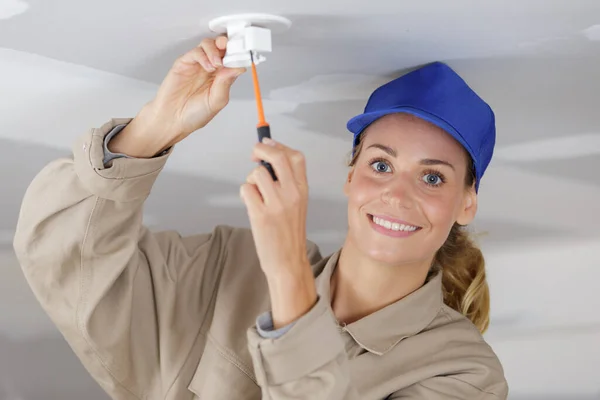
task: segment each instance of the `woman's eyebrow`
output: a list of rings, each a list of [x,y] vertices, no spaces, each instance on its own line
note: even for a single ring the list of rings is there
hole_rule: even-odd
[[[455,170],[455,167],[450,163],[446,161],[435,159],[422,159],[420,162],[421,165],[426,165],[430,166],[435,165],[444,165],[448,166],[454,170]]]
[[[371,145],[367,148],[377,148],[384,151],[385,152],[389,155],[395,158],[397,157],[397,151],[394,149],[388,146],[381,144],[376,143]]]

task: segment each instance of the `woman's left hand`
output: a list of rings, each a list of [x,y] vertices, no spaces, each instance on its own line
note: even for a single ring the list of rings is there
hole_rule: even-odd
[[[259,164],[248,176],[246,183],[241,186],[240,193],[247,209],[257,252],[261,267],[266,276],[271,296],[273,322],[276,329],[293,321],[308,311],[317,300],[314,279],[307,254],[306,237],[306,223],[308,199],[308,189],[305,159],[303,154],[270,139],[264,139],[262,143],[256,143],[252,156],[253,161],[264,160],[272,165],[278,180],[274,181],[265,167]]]

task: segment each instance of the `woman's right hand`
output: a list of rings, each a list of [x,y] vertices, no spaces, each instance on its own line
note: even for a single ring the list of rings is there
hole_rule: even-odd
[[[215,39],[204,39],[200,45],[178,58],[173,65],[159,88],[156,97],[144,107],[122,132],[110,141],[109,150],[116,153],[122,153],[135,157],[151,157],[179,142],[193,132],[203,127],[209,122],[228,104],[231,85],[245,70],[244,68],[231,68],[223,67],[222,60],[224,56],[228,38],[220,36]]]

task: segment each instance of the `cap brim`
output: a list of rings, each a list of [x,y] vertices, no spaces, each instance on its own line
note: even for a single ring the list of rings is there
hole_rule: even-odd
[[[347,124],[347,129],[354,134],[353,147],[357,144],[356,142],[359,136],[367,127],[380,118],[386,115],[398,113],[405,113],[413,115],[429,122],[437,126],[447,132],[465,148],[471,157],[477,176],[479,168],[475,154],[459,132],[451,125],[444,120],[434,115],[423,110],[410,107],[396,107],[396,108],[361,114],[350,119]],[[479,178],[477,178],[476,187],[479,187]]]

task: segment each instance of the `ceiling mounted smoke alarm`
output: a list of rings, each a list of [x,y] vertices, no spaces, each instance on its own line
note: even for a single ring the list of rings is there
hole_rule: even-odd
[[[228,42],[225,56],[223,62],[224,66],[233,68],[238,67],[250,67],[252,62],[249,52],[252,52],[255,64],[259,64],[267,59],[263,54],[272,52],[271,33],[286,31],[291,25],[291,21],[284,17],[267,14],[256,13],[252,14],[243,14],[223,16],[209,21],[209,28],[214,32],[220,34],[226,34],[228,38]]]

